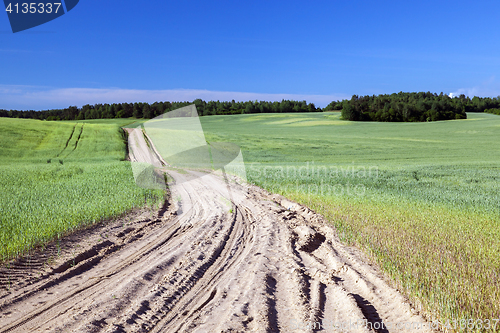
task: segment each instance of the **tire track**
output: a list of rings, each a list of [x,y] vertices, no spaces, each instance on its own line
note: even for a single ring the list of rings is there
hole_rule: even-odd
[[[0,287],[10,283],[6,271],[13,277],[13,288],[0,291],[0,332],[36,332],[41,331],[100,332],[313,332],[321,331],[395,332],[403,330],[379,328],[382,323],[425,322],[399,293],[388,286],[383,275],[367,263],[362,254],[340,243],[334,229],[319,216],[307,208],[251,185],[236,183],[232,176],[191,171],[180,173],[172,171],[171,198],[179,198],[152,215],[144,212],[118,225],[102,227],[62,249],[63,255],[45,271],[41,270],[50,256],[42,255],[23,258],[11,266],[0,269]],[[139,132],[129,136],[131,161],[146,161],[158,167],[164,165],[156,153],[148,151],[147,138]],[[40,270],[41,278],[23,281],[22,274],[28,270],[34,273]],[[88,244],[76,250],[76,244]],[[420,328],[417,332],[432,332]]]
[[[60,153],[57,154],[56,157],[59,157],[66,149],[67,148],[70,141],[73,136],[74,133],[77,125],[76,123],[73,127],[72,131],[67,141],[66,142],[65,146]]]
[[[80,139],[83,132],[84,126],[86,124],[82,124],[81,129],[80,127],[80,132],[76,140],[74,147],[72,151],[75,151],[76,150]]]

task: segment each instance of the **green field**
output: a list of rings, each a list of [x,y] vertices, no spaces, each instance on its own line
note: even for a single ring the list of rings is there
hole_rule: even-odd
[[[349,122],[340,120],[339,113],[309,113],[305,114],[264,114],[200,117],[208,142],[229,141],[241,146],[246,163],[248,180],[273,192],[279,193],[308,205],[332,221],[343,241],[364,249],[392,279],[393,283],[407,294],[415,305],[424,309],[431,319],[494,319],[500,316],[500,220],[499,192],[500,170],[500,116],[488,114],[468,114],[468,119],[426,123],[401,123]],[[119,127],[144,122],[130,119],[54,122],[0,118],[0,187],[3,194],[0,200],[0,228],[1,260],[8,259],[41,243],[61,236],[84,225],[123,213],[133,207],[159,204],[165,194],[161,191],[144,190],[135,185],[129,162],[124,161],[126,148],[123,135]]]
[[[125,161],[126,153],[125,139],[119,125],[125,125],[134,121],[122,119],[111,121],[63,122],[0,118],[0,190],[2,194],[0,201],[0,261],[8,259],[25,252],[37,245],[58,238],[71,231],[91,223],[119,215],[135,207],[157,205],[163,202],[164,192],[147,190],[136,187],[129,162]]]
[[[325,216],[335,225],[342,240],[365,250],[406,294],[433,319],[491,319],[500,317],[500,191],[500,116],[488,114],[468,114],[468,119],[425,123],[386,123],[341,121],[339,113],[316,113],[312,114],[265,114],[201,117],[207,141],[228,141],[238,144],[242,149],[250,181],[273,192],[282,194],[309,206]]]

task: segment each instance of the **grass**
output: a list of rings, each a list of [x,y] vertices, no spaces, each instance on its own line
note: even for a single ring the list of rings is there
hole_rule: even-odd
[[[347,122],[339,119],[339,113],[307,113],[303,114],[265,114],[200,117],[208,142],[227,141],[241,146],[246,163],[248,179],[270,191],[282,194],[305,204],[322,214],[334,224],[342,240],[365,250],[410,298],[414,304],[422,308],[430,319],[448,320],[475,319],[494,319],[500,317],[500,214],[499,198],[500,162],[500,116],[488,114],[468,114],[467,120],[425,123],[379,123]],[[119,214],[133,207],[159,204],[163,191],[144,190],[135,186],[129,163],[123,161],[126,149],[119,126],[134,126],[143,122],[132,119],[52,122],[1,118],[0,124],[0,188],[4,194],[0,199],[0,258],[4,260],[81,226]]]
[[[125,161],[126,147],[123,134],[119,127],[124,121],[53,122],[34,120],[0,118],[0,189],[3,194],[0,200],[0,260],[6,260],[26,252],[38,245],[54,239],[83,226],[119,215],[135,207],[160,205],[164,195],[163,191],[141,189],[135,185],[130,163]]]
[[[133,127],[135,123],[142,123],[146,121],[147,121],[147,119],[125,118],[114,118],[110,119],[94,119],[82,120],[78,120],[79,123],[97,124],[112,125],[116,125],[122,127],[128,127],[132,126]],[[64,122],[74,123],[76,121],[61,121]]]
[[[309,206],[325,216],[335,225],[343,241],[364,249],[392,279],[395,285],[406,293],[415,305],[423,309],[429,319],[449,320],[474,319],[494,319],[500,317],[500,221],[499,193],[500,167],[500,116],[488,114],[468,114],[469,119],[427,123],[382,123],[341,121],[339,113],[315,113],[311,114],[268,114],[201,117],[202,125],[208,141],[228,141],[239,145],[243,151],[249,180],[273,192],[282,194]]]

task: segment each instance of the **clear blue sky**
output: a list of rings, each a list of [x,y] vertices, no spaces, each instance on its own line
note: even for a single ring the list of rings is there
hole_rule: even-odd
[[[199,97],[206,99],[277,99],[283,96],[307,100],[323,107],[332,99],[369,94],[390,93],[402,91],[425,91],[487,96],[500,96],[500,1],[307,1],[179,1],[81,0],[74,9],[56,20],[24,32],[12,34],[6,12],[0,14],[0,108],[40,109],[101,102],[146,101],[192,99]]]

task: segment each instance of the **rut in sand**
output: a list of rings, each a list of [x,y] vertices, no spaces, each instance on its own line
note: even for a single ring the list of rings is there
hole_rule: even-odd
[[[340,243],[333,228],[311,210],[277,195],[273,195],[257,187],[239,182],[235,177],[228,176],[228,183],[221,174],[196,171],[179,172],[168,170],[175,183],[170,185],[172,199],[158,212],[139,211],[112,222],[78,233],[40,253],[20,259],[0,269],[0,332],[295,332],[340,331],[371,332],[412,332],[405,323],[414,323],[414,331],[430,333],[431,329],[415,329],[426,321],[413,310],[402,295],[388,285],[377,270],[365,262],[359,252]],[[157,158],[157,154],[150,151],[143,136],[143,142],[134,142],[135,150],[131,149],[132,160]],[[163,166],[158,159],[156,165]]]

